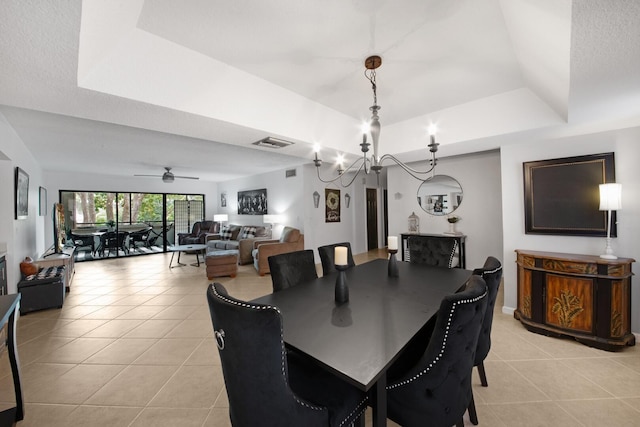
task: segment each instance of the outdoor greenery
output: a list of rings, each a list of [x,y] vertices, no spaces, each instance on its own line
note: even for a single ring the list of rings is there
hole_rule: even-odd
[[[153,193],[125,193],[103,192],[75,192],[75,224],[105,224],[111,221],[116,221],[116,210],[118,223],[163,222],[163,194]],[[174,217],[173,205],[175,200],[203,200],[203,195],[166,194],[167,206],[167,221],[173,221]]]

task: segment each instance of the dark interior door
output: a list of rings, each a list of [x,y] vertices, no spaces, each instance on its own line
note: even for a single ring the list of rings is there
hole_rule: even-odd
[[[367,234],[367,246],[368,250],[378,249],[378,234],[377,201],[377,190],[368,188],[366,190]]]

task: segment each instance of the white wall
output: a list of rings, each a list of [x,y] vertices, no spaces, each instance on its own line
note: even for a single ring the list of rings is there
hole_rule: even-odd
[[[8,289],[9,293],[15,293],[17,289],[17,283],[20,279],[19,263],[27,256],[35,259],[44,249],[44,226],[48,217],[38,215],[39,201],[39,187],[44,186],[42,178],[42,169],[4,117],[0,112],[0,183],[0,200],[4,200],[0,205],[0,252],[6,250]],[[14,194],[15,170],[16,166],[22,168],[29,176],[29,187],[28,218],[20,220],[15,220],[15,198]]]
[[[297,167],[295,177],[286,178],[284,169],[263,174],[218,183],[217,190],[218,194],[226,193],[227,207],[221,207],[219,196],[215,205],[215,213],[225,213],[229,215],[229,223],[243,225],[263,225],[262,215],[238,215],[237,210],[238,200],[237,191],[243,191],[263,189],[267,190],[268,213],[282,215],[284,224],[277,224],[273,231],[273,237],[278,238],[285,225],[297,228],[305,232],[304,221],[304,203],[302,199],[303,177],[301,167]],[[308,236],[305,234],[305,245]]]
[[[349,187],[345,188],[336,183],[326,184],[319,180],[315,165],[310,164],[303,166],[304,176],[303,202],[306,210],[305,223],[305,246],[315,249],[320,246],[346,241],[351,243],[353,254],[367,252],[366,199],[366,188],[376,188],[378,196],[378,240],[377,247],[383,247],[383,205],[382,192],[386,184],[386,178],[382,175],[379,184],[374,173],[368,175],[360,174]],[[325,223],[325,205],[324,196],[326,188],[340,189],[341,202],[341,221],[337,223]],[[320,173],[324,180],[336,175],[331,167],[322,167]],[[321,197],[318,209],[313,206],[313,194],[316,190]],[[349,194],[351,198],[350,206],[346,208],[345,194]],[[352,176],[344,176],[344,182],[348,183]],[[320,263],[317,251],[315,251],[316,261]]]
[[[616,182],[621,183],[623,187],[623,209],[618,212],[618,238],[612,239],[612,246],[615,254],[640,260],[640,186],[640,169],[637,164],[640,157],[640,127],[552,140],[540,141],[530,141],[525,144],[515,144],[502,147],[501,152],[504,253],[504,312],[513,312],[517,302],[517,290],[516,285],[517,275],[515,250],[520,249],[598,255],[604,250],[605,238],[554,236],[525,234],[524,230],[523,173],[522,162],[610,152],[615,152]],[[632,290],[632,331],[640,333],[640,294],[635,283]]]
[[[215,183],[198,180],[183,180],[177,179],[172,183],[164,183],[160,178],[138,177],[122,177],[97,174],[81,174],[70,172],[62,172],[44,171],[44,180],[47,184],[49,203],[59,202],[59,190],[73,191],[120,192],[136,192],[186,194],[205,194],[205,218],[212,220],[217,206],[218,197]],[[50,214],[45,224],[45,233],[46,249],[53,244],[53,227]],[[117,164],[111,166],[117,168]]]
[[[454,213],[463,219],[457,223],[457,230],[466,235],[466,268],[471,269],[483,266],[487,256],[491,255],[501,259],[503,251],[502,242],[502,225],[500,155],[496,150],[470,155],[440,158],[436,167],[436,175],[450,175],[459,182],[463,191],[463,201]],[[396,166],[388,168],[389,234],[398,236],[408,231],[408,217],[414,212],[420,219],[420,233],[441,234],[450,228],[445,216],[433,216],[422,210],[417,202],[417,190],[421,183]],[[427,170],[427,161],[413,163],[411,166],[419,170]]]

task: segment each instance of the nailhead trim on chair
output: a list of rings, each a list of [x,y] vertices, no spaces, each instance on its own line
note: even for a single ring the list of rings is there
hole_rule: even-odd
[[[434,367],[443,355],[445,351],[448,338],[449,334],[449,330],[452,318],[458,304],[464,304],[473,303],[487,296],[487,291],[485,286],[485,292],[481,295],[472,299],[458,301],[454,302],[447,321],[447,325],[445,329],[445,335],[443,340],[443,344],[438,355],[433,361],[429,363],[428,367],[419,373],[413,376],[413,377],[402,382],[387,386],[386,389],[389,390],[402,386],[406,385],[416,380],[423,375],[430,371],[432,367]]]
[[[449,261],[448,266],[450,268],[452,268],[454,257],[456,253],[456,250],[458,245],[457,241],[454,241],[454,245],[451,252]],[[459,261],[459,266],[460,264],[460,259]]]
[[[222,300],[229,303],[254,310],[275,310],[281,317],[281,311],[277,307],[269,305],[256,305],[230,299],[218,293],[212,283],[211,287],[215,295]],[[286,351],[284,344],[282,322],[280,322],[281,344],[282,357],[281,360],[281,367],[283,378],[288,385],[288,381],[285,369]],[[312,405],[299,399],[294,393],[292,393],[295,400],[301,405],[311,409],[320,411],[326,408]]]

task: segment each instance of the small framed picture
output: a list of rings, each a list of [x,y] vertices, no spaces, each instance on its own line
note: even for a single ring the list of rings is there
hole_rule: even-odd
[[[28,201],[29,197],[28,193],[29,187],[29,175],[25,171],[18,167],[16,167],[15,178],[15,219],[26,219],[28,216]]]
[[[46,216],[47,214],[47,192],[46,188],[42,187],[39,187],[39,215],[42,216]]]

